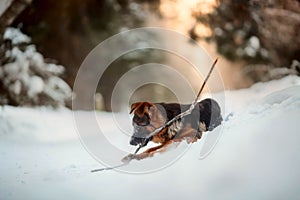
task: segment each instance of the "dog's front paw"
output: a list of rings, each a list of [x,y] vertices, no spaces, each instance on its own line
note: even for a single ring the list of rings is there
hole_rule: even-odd
[[[139,154],[130,154],[124,157],[121,161],[124,163],[128,163],[132,160],[141,160],[147,157],[152,156],[153,156],[151,153],[151,155],[148,153],[143,153]]]
[[[121,160],[123,163],[128,163],[132,160],[135,159],[135,154],[130,154],[126,156]]]

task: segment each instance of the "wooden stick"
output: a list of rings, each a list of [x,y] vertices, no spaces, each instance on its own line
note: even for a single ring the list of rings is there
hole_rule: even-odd
[[[124,163],[110,167],[101,168],[97,169],[91,170],[91,173],[102,171],[106,170],[110,170],[122,167],[128,164],[129,164],[129,162],[125,162],[127,163]]]

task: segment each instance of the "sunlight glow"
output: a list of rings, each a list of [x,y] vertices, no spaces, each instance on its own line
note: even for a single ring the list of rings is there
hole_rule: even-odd
[[[211,31],[206,27],[202,25],[198,25],[193,15],[198,14],[206,14],[212,12],[214,8],[217,4],[217,0],[161,0],[160,10],[161,14],[168,19],[168,25],[169,27],[177,30],[186,34],[187,30],[191,30],[190,29],[195,26],[196,33],[202,36],[206,36],[211,34]]]

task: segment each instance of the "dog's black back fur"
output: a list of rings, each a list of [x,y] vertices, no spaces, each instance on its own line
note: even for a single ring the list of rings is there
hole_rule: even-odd
[[[199,125],[199,121],[205,124],[206,128],[206,130],[210,131],[214,129],[216,127],[221,124],[222,120],[221,112],[220,108],[218,104],[215,100],[209,98],[203,100],[198,103],[197,104],[195,108],[190,115],[185,116],[183,119],[183,123],[190,123],[193,129],[198,129]],[[170,120],[172,119],[179,114],[189,109],[189,108],[191,104],[187,104],[167,103],[156,103],[157,107],[161,110],[161,112],[166,114],[166,118],[168,122]]]
[[[211,131],[212,130],[216,127],[220,125],[222,121],[221,110],[218,104],[215,100],[211,99],[206,99],[198,103],[200,110],[200,121],[204,122],[207,128],[207,130]]]

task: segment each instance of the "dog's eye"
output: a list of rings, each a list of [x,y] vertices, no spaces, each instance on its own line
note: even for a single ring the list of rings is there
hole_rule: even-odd
[[[133,117],[133,122],[140,126],[145,126],[149,125],[150,121],[148,116],[146,115],[145,115],[141,117],[140,117],[136,115]]]

